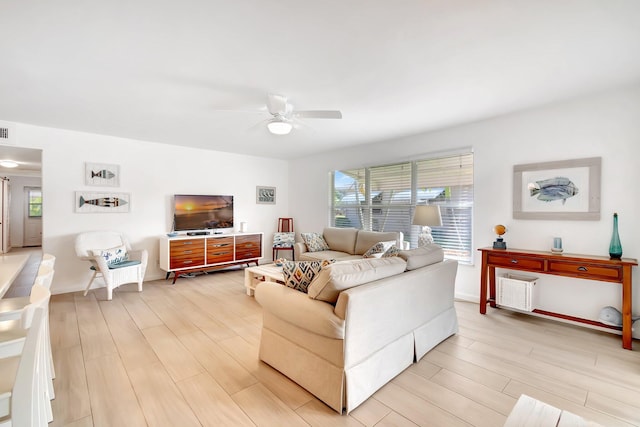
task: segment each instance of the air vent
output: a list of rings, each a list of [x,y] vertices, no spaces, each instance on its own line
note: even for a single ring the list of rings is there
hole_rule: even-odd
[[[5,144],[15,144],[15,128],[12,123],[0,121],[0,143]]]

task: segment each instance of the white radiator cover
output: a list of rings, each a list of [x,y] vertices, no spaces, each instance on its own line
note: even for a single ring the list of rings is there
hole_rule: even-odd
[[[507,274],[498,278],[496,293],[496,303],[501,306],[529,312],[534,311],[533,300],[533,293],[534,287],[538,278],[530,276]]]

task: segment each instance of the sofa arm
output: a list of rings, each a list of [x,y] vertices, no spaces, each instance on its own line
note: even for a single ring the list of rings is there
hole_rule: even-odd
[[[300,259],[300,255],[308,251],[305,243],[303,242],[296,242],[294,245],[294,255],[295,259]]]
[[[288,323],[316,334],[335,339],[344,339],[344,320],[339,318],[333,311],[334,307],[326,302],[311,299],[306,294],[283,285],[269,281],[265,281],[258,284],[255,290],[255,299],[262,306],[264,311],[269,313]]]

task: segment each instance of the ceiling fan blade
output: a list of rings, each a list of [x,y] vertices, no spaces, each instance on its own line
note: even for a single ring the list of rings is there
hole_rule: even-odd
[[[342,119],[342,112],[335,110],[312,110],[308,111],[294,111],[293,115],[296,117],[305,118],[311,118],[334,119]]]
[[[273,115],[285,115],[287,112],[287,98],[282,95],[272,94],[268,94],[267,103],[268,111]]]

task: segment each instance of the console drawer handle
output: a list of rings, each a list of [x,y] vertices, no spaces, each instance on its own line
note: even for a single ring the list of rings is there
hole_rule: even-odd
[[[185,264],[189,264],[193,262],[192,260],[186,260],[182,263]]]
[[[579,271],[585,272],[588,271],[587,267],[581,266],[576,269]]]
[[[186,250],[182,253],[186,254],[190,254],[194,252],[191,250]]]
[[[515,259],[511,259],[511,263],[513,264],[517,264],[518,262],[519,261]]]
[[[187,241],[182,243],[184,244],[182,245],[190,245],[194,243],[191,241]]]

